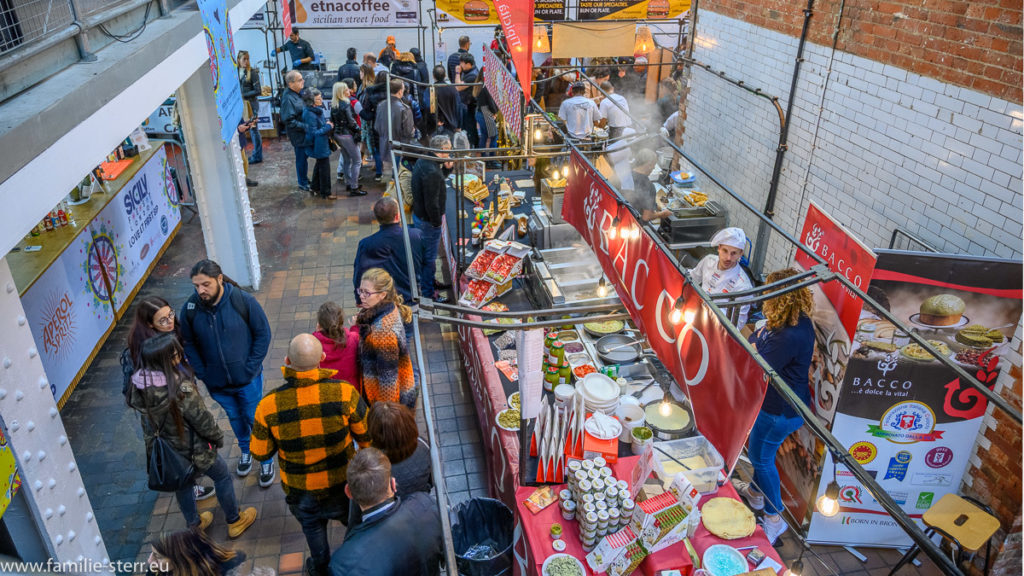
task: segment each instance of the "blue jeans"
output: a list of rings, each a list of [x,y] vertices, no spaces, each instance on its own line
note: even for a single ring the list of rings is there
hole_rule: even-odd
[[[218,454],[214,463],[208,470],[195,476],[205,475],[214,481],[216,492],[216,497],[221,508],[224,512],[226,521],[230,523],[237,521],[239,517],[239,512],[231,475],[223,458]],[[188,527],[199,526],[200,520],[195,500],[194,483],[188,483],[188,485],[175,493],[177,501]]]
[[[309,148],[304,146],[294,146],[298,186],[307,188],[309,187],[308,168],[308,158]]]
[[[422,234],[423,260],[419,281],[422,294],[424,298],[435,298],[434,280],[435,276],[435,263],[438,253],[442,230],[440,226],[436,227],[414,215],[413,220],[416,227],[420,229]]]
[[[248,131],[248,133],[250,138],[253,143],[253,151],[248,160],[249,163],[258,163],[263,161],[262,154],[262,138],[259,129],[255,128]]]
[[[256,409],[263,395],[263,376],[261,371],[251,383],[245,387],[234,389],[209,389],[210,395],[225,411],[229,419],[230,425],[237,439],[240,448],[243,453],[249,453],[250,438],[254,422]]]
[[[803,419],[799,416],[788,417],[783,415],[776,415],[761,411],[758,416],[749,435],[748,446],[748,455],[754,468],[754,481],[767,500],[766,514],[780,514],[784,508],[781,497],[780,477],[775,462],[777,453],[784,440],[803,425]]]
[[[330,496],[319,497],[307,492],[293,491],[286,495],[286,502],[290,511],[299,523],[306,538],[312,560],[318,574],[324,576],[328,574],[331,553],[327,533],[327,524],[329,520],[336,520],[347,526],[349,514],[349,500],[342,485],[331,487]]]

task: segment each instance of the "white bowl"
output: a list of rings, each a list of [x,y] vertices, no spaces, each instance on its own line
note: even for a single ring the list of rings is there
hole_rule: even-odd
[[[618,384],[612,378],[600,373],[592,373],[585,376],[582,380],[582,385],[584,397],[596,404],[606,404],[612,402],[617,402],[620,391]]]

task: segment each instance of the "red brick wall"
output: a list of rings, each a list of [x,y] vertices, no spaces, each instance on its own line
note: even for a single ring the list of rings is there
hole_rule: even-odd
[[[920,75],[971,89],[1012,102],[1021,103],[1024,54],[1021,0],[912,0],[908,1],[846,0],[837,48],[845,52],[898,67]],[[792,36],[800,36],[806,0],[706,0],[699,4],[698,11],[707,10]],[[837,0],[817,0],[811,23],[810,41],[823,45],[830,45],[841,2]]]

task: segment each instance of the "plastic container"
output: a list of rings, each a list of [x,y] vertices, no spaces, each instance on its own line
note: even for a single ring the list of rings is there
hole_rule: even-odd
[[[707,465],[702,467],[682,471],[686,477],[701,494],[714,493],[718,487],[718,476],[724,464],[722,457],[706,438],[700,435],[696,436],[658,443],[661,451],[655,450],[655,454],[659,476],[663,478],[673,476],[665,470],[666,466],[671,470],[679,469],[678,465],[661,450],[685,464],[688,458],[701,457]]]

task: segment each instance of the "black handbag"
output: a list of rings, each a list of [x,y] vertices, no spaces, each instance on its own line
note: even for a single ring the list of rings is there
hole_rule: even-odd
[[[147,458],[147,465],[148,487],[152,490],[164,492],[176,492],[194,483],[195,468],[191,460],[194,437],[194,430],[189,429],[189,443],[190,449],[189,459],[183,456],[175,450],[169,441],[162,437],[163,425],[157,427],[147,404],[146,413],[155,430],[155,436],[152,441]]]

